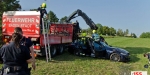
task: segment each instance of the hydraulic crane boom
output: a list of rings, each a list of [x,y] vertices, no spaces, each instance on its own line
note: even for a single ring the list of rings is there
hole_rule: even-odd
[[[79,16],[81,16],[85,21],[87,25],[89,25],[91,29],[95,30],[99,29],[98,28],[94,22],[83,12],[79,9],[75,11],[67,18],[66,22],[71,22],[69,21]],[[78,14],[78,16],[74,16],[77,14]]]

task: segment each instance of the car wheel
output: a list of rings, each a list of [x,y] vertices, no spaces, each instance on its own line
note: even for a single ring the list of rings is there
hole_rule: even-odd
[[[112,53],[110,56],[110,60],[119,62],[121,60],[120,55],[116,53]]]
[[[148,68],[149,66],[150,65],[146,64],[145,63],[144,68]]]

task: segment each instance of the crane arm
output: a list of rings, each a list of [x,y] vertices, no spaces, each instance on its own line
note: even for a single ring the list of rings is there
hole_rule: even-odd
[[[86,24],[90,26],[90,28],[94,30],[94,29],[97,30],[98,28],[94,22],[83,12],[79,9],[75,11],[66,19],[66,22],[70,22],[70,20],[71,20],[79,16],[80,16],[85,20]],[[78,16],[74,16],[77,14],[78,14]]]

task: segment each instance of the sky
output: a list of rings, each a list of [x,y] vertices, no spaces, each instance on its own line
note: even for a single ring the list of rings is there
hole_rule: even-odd
[[[65,16],[69,16],[71,14],[76,10],[79,9],[83,11],[85,13],[92,19],[95,24],[99,23],[103,25],[104,26],[112,27],[116,29],[117,31],[120,27],[124,32],[127,28],[129,31],[129,33],[134,33],[138,36],[139,36],[144,32],[150,32],[150,0],[46,0],[48,1],[42,0],[20,0],[20,3],[22,7],[22,10],[27,10],[37,8],[44,2],[46,2],[47,6],[47,11],[53,11],[59,19]],[[70,21],[73,21],[78,20],[80,25],[80,27],[84,29],[89,27],[82,18],[83,17],[78,17]]]

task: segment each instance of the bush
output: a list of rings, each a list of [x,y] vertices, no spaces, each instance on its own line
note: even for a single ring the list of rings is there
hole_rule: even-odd
[[[143,32],[140,36],[140,38],[150,38],[150,32]]]

